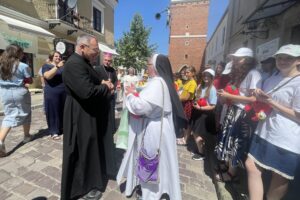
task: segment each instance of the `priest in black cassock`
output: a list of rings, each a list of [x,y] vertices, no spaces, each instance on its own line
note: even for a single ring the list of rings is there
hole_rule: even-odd
[[[108,80],[104,80],[103,76],[96,71],[92,66],[97,60],[99,53],[98,42],[95,37],[87,35],[82,35],[77,38],[75,53],[69,58],[64,67],[63,78],[67,95],[64,112],[64,120],[63,129],[64,133],[63,144],[63,159],[61,189],[61,199],[64,200],[83,198],[99,199],[106,186],[106,183],[109,178],[115,178],[116,172],[115,159],[115,152],[112,134],[107,134],[108,119],[111,95],[114,87],[112,83]]]
[[[99,66],[94,66],[94,68],[101,76],[104,80],[109,80],[113,83],[114,87],[114,91],[116,89],[118,78],[117,80],[117,75],[115,69],[111,66],[113,59],[113,58],[112,54],[105,52],[103,54],[103,64]],[[108,133],[113,134],[114,134],[116,130],[115,117],[115,94],[113,94],[112,96],[111,94],[110,103],[109,113],[108,120],[109,118],[108,126],[108,130],[107,128]]]

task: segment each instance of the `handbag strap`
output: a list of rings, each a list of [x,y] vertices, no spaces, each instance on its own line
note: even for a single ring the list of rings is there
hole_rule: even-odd
[[[281,88],[286,85],[290,82],[297,77],[299,77],[300,75],[300,74],[298,74],[294,76],[281,85],[276,88],[275,88],[266,94],[271,94],[277,91]]]
[[[164,86],[162,81],[160,80],[162,88],[163,94],[162,110],[161,117],[161,123],[160,132],[160,136],[159,149],[157,150],[160,150],[162,137],[163,124],[164,112],[164,95],[165,97],[164,90]],[[146,127],[143,132],[142,140],[141,145],[142,148],[144,145],[144,138],[146,130]],[[144,119],[143,122],[143,126],[145,125],[144,123]]]

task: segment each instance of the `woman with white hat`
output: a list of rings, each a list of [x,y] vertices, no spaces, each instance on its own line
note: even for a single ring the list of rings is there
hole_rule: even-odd
[[[192,157],[193,160],[202,160],[205,158],[204,151],[204,147],[205,141],[210,134],[215,134],[215,116],[214,112],[215,106],[217,102],[217,94],[216,89],[213,84],[213,80],[215,75],[215,71],[211,69],[205,69],[202,74],[202,83],[197,87],[195,97],[195,102],[193,106],[192,115],[190,125],[191,123],[191,129],[197,146],[197,150]]]
[[[227,102],[228,106],[220,133],[220,139],[217,144],[215,151],[217,155],[218,160],[224,162],[227,166],[222,165],[218,167],[220,169],[215,178],[218,181],[226,182],[236,180],[236,167],[244,167],[244,162],[247,156],[249,140],[252,133],[256,126],[256,122],[253,122],[244,110],[246,104],[255,102],[256,98],[252,94],[257,87],[261,79],[260,73],[255,69],[256,63],[251,49],[242,47],[233,54],[230,55],[232,59],[231,80],[230,85],[226,86],[233,89],[238,88],[239,92],[231,93],[228,89],[220,90],[218,91],[218,95],[221,101]]]
[[[266,195],[268,199],[282,199],[288,188],[289,181],[293,180],[300,162],[300,86],[300,72],[297,68],[300,64],[300,45],[284,45],[275,54],[276,64],[279,74],[274,74],[268,79],[264,83],[262,90],[258,89],[255,92],[257,100],[266,103],[272,107],[272,112],[268,115],[264,121],[260,121],[258,125],[252,140],[246,164],[248,175],[248,187],[251,200],[262,200],[264,192],[263,184],[261,175],[264,170],[268,170],[272,172],[272,176],[270,185]]]

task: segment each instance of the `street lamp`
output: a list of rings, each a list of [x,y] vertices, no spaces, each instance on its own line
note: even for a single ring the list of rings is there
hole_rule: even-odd
[[[155,18],[158,20],[160,20],[162,12],[163,13],[167,13],[167,20],[166,24],[168,27],[169,23],[170,15],[170,10],[171,9],[167,8],[163,10],[162,11],[155,14]]]

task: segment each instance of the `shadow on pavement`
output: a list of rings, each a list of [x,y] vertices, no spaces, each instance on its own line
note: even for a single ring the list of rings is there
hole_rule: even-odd
[[[42,129],[40,130],[36,133],[32,135],[31,141],[29,143],[37,139],[44,137],[48,135],[47,130],[48,129]],[[26,143],[23,143],[22,141],[16,145],[13,149],[8,152],[7,151],[7,156],[11,155],[12,154],[21,147]]]

